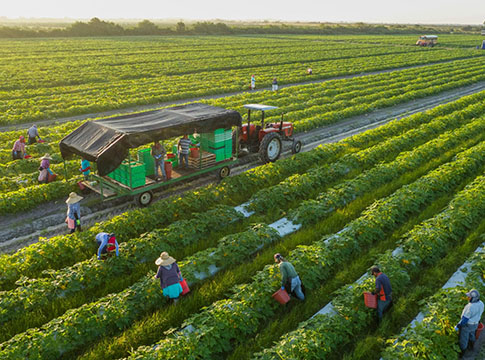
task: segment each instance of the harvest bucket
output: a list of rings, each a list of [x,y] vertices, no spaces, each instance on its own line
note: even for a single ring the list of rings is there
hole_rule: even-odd
[[[172,167],[172,163],[170,161],[166,161],[164,162],[167,180],[169,180],[171,179]]]
[[[180,284],[182,287],[182,291],[183,289],[182,295],[186,295],[186,294],[191,291],[190,290],[187,283],[185,279],[184,278],[181,282],[180,280]]]
[[[81,191],[85,189],[86,188],[82,181],[81,181],[77,183]]]
[[[287,290],[281,289],[280,289],[272,295],[273,298],[281,304],[283,305],[287,303],[290,299],[290,297],[286,291]]]
[[[482,331],[484,327],[484,325],[480,322],[476,331],[476,338],[478,341],[481,331],[482,333]]]
[[[48,178],[48,182],[52,182],[56,180],[57,174],[50,174],[49,172]]]
[[[45,140],[40,139],[39,138],[38,143],[45,143]]]
[[[25,155],[24,158],[27,159],[31,158],[33,156],[29,155]]]
[[[168,153],[167,156],[168,159],[175,158],[176,155],[173,153]]]
[[[377,294],[373,295],[372,293],[368,292],[364,292],[364,298],[365,306],[369,308],[377,308]]]
[[[199,158],[199,149],[197,148],[190,148],[190,156],[193,158]]]

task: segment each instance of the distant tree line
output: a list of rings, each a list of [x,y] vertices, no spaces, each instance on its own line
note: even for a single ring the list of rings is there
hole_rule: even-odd
[[[178,22],[174,27],[161,27],[148,20],[144,20],[133,26],[122,26],[113,22],[105,21],[95,17],[88,22],[78,21],[64,28],[44,29],[31,29],[20,27],[0,27],[0,38],[52,37],[76,37],[109,36],[150,35],[209,35],[254,34],[319,34],[323,35],[390,34],[443,33],[476,33],[480,31],[481,26],[449,26],[403,25],[399,24],[383,25],[377,25],[361,23],[349,24],[284,24],[276,23],[261,25],[234,25],[230,26],[221,22],[198,22],[189,26],[182,22]]]

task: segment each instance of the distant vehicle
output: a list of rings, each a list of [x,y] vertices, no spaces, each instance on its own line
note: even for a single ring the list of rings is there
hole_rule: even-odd
[[[420,36],[416,43],[417,46],[423,46],[432,47],[437,44],[438,36],[434,35],[422,35],[424,36]]]

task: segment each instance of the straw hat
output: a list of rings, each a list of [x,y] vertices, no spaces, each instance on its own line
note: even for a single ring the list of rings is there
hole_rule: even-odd
[[[46,153],[42,158],[41,156],[41,160],[47,159],[48,160],[52,160],[52,157],[51,159],[50,154]]]
[[[165,266],[173,264],[176,260],[172,257],[171,258],[167,252],[162,252],[160,256],[155,262],[156,265],[159,266]]]
[[[73,204],[78,202],[84,198],[80,196],[77,193],[73,192],[72,191],[69,195],[68,199],[66,200],[66,204]]]

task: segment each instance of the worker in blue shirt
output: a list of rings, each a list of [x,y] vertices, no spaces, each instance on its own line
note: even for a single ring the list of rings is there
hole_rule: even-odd
[[[116,240],[114,232],[109,234],[105,232],[101,232],[96,235],[96,241],[98,245],[97,259],[102,261],[102,255],[111,255],[115,250],[117,256],[119,256],[119,246]]]
[[[373,294],[377,294],[377,312],[378,322],[382,321],[383,313],[392,303],[392,289],[390,281],[387,275],[381,272],[377,266],[373,266],[371,270],[372,275],[375,276],[375,291],[373,291]]]
[[[484,310],[484,303],[480,300],[480,296],[478,291],[474,289],[467,293],[466,293],[469,302],[463,309],[460,322],[456,325],[455,330],[460,331],[459,344],[462,354],[469,348],[473,349],[476,339],[475,335],[482,315]]]
[[[81,162],[80,171],[83,174],[84,180],[88,181],[91,170],[90,163],[89,161],[83,158]]]

